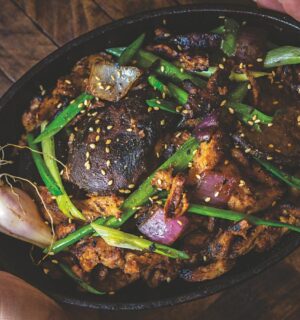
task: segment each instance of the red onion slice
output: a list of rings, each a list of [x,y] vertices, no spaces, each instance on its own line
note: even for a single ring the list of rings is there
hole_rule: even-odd
[[[196,138],[200,141],[206,141],[210,140],[211,136],[215,132],[219,125],[218,115],[217,111],[206,116],[195,128],[193,133]]]
[[[151,240],[162,244],[169,245],[173,244],[180,236],[186,228],[189,222],[188,218],[184,215],[177,218],[166,218],[163,208],[157,207],[153,213],[148,217],[143,220],[138,226],[139,231]]]
[[[226,205],[234,188],[235,188],[237,181],[232,177],[227,177],[221,172],[208,171],[204,171],[201,175],[195,188],[192,195],[193,199],[197,201],[201,200],[202,201],[209,198],[209,202],[211,205],[222,206]]]

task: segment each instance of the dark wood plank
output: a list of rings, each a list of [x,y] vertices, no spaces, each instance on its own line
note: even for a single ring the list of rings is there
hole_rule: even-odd
[[[13,83],[0,69],[0,97],[2,96],[11,85]]]
[[[26,71],[32,66],[54,50],[56,47],[51,40],[50,40],[37,29],[30,20],[13,2],[6,0],[0,0],[0,50],[0,69],[12,80],[16,80]]]
[[[106,13],[114,19],[119,19],[131,15],[148,10],[150,10],[169,6],[173,6],[177,4],[176,0],[145,0],[141,1],[133,0],[95,0],[102,8]]]
[[[87,0],[83,1],[79,0],[53,0],[49,1],[31,0],[14,0],[34,22],[38,24],[42,30],[52,38],[57,44],[61,45],[80,35],[109,22],[112,20],[93,0]]]
[[[248,5],[255,6],[255,2],[252,0],[222,0],[214,1],[196,0],[176,0],[181,4],[186,4],[203,3],[207,3],[232,4]]]

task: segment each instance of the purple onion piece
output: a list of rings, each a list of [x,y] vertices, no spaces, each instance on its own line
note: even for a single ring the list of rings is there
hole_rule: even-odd
[[[193,135],[200,141],[206,141],[210,140],[211,136],[215,132],[219,125],[219,114],[216,112],[211,113],[202,119],[203,120],[195,127]]]
[[[165,218],[164,208],[158,207],[149,217],[145,218],[142,223],[138,225],[139,231],[149,239],[156,242],[167,245],[173,244],[180,236],[186,228],[189,222],[188,218],[185,216],[181,216],[177,218]]]
[[[201,174],[197,184],[195,188],[192,193],[192,197],[194,201],[202,201],[206,198],[210,198],[210,205],[222,206],[226,205],[233,191],[237,184],[237,182],[234,178],[225,176],[222,172],[205,171]]]

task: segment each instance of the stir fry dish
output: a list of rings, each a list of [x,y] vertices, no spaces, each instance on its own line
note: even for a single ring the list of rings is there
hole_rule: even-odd
[[[70,73],[59,78],[54,88],[44,89],[33,98],[22,119],[25,132],[15,149],[23,170],[17,185],[5,183],[11,176],[3,174],[0,192],[1,231],[40,247],[41,259],[40,266],[49,277],[69,276],[81,289],[93,294],[113,293],[137,281],[144,281],[150,288],[180,278],[190,282],[198,282],[216,278],[231,270],[240,257],[250,252],[263,252],[270,249],[287,233],[300,231],[300,48],[270,43],[266,29],[225,18],[215,30],[178,34],[161,27],[148,34],[142,34],[127,46],[112,48],[83,58],[75,64]]]

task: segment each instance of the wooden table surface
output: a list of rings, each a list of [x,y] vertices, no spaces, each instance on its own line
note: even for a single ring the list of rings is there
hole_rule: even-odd
[[[117,19],[149,9],[204,1],[173,0],[47,0],[0,0],[0,96],[32,66],[54,50],[70,40],[88,31]],[[226,320],[251,319],[259,320],[266,319],[279,320],[283,319],[294,320],[300,319],[300,304],[298,305],[300,297],[300,249],[278,264],[257,277],[226,291],[204,299],[170,308],[166,308],[152,311],[130,312],[99,312],[65,306],[72,319],[103,319],[107,320],[118,319],[169,320],[186,319]],[[254,6],[254,2],[245,0],[208,1],[206,2],[231,3],[241,3]]]

